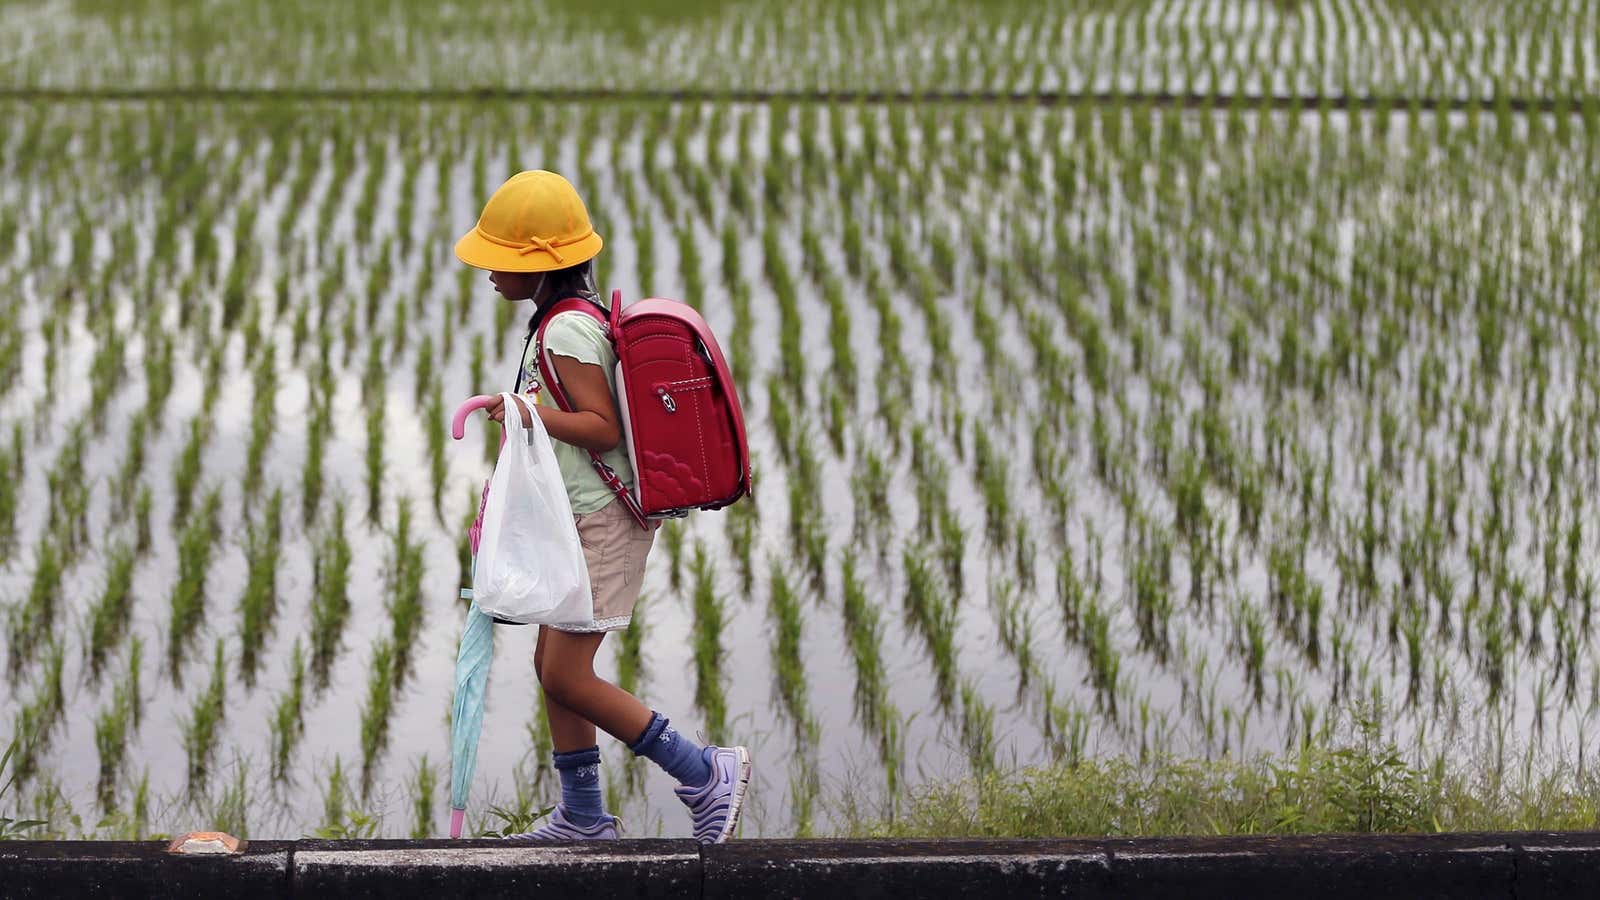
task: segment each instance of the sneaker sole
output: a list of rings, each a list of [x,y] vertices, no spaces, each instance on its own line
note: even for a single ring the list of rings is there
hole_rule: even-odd
[[[742,808],[742,802],[747,791],[752,765],[748,750],[743,745],[732,748],[737,755],[739,764],[739,778],[733,789],[728,815],[721,833],[711,843],[724,843],[736,828]]]

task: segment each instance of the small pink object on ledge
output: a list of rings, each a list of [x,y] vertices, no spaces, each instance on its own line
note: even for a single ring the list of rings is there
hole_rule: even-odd
[[[168,845],[167,852],[172,854],[197,856],[238,854],[243,851],[247,842],[223,832],[190,832],[175,839]]]

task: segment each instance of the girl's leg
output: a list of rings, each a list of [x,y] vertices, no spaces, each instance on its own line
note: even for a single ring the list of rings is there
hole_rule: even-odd
[[[567,752],[596,745],[596,725],[624,743],[633,743],[651,722],[652,711],[631,694],[600,678],[593,671],[593,659],[606,632],[568,633],[540,625],[535,654],[535,665],[544,695],[546,712],[554,747],[557,752]]]
[[[638,756],[647,756],[683,784],[702,785],[712,773],[705,748],[672,729],[665,718],[627,692],[593,674],[592,661],[605,632],[571,633],[541,626],[535,656],[555,752],[561,754],[595,747],[596,725],[624,743]]]

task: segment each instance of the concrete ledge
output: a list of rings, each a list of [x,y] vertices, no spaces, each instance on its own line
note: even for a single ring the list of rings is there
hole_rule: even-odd
[[[528,898],[536,891],[554,891],[547,896],[638,897],[696,897],[701,893],[702,867],[697,845],[693,840],[655,840],[514,844],[499,840],[367,841],[301,841],[292,860],[293,895],[303,897],[372,898],[498,896]]]
[[[0,842],[0,897],[397,898],[518,897],[543,890],[554,896],[699,897],[1006,897],[1293,898],[1560,898],[1600,895],[1600,832],[1119,839],[970,840],[743,840],[703,848],[689,840],[626,840],[604,843],[511,844],[499,841],[253,841],[238,855],[188,858],[169,855],[163,843],[67,842]]]
[[[290,864],[295,842],[250,841],[242,853],[229,856],[182,857],[168,854],[166,842],[18,842],[0,842],[0,896],[11,898],[71,898],[84,897],[133,898],[158,897],[191,898],[280,898],[292,895]]]

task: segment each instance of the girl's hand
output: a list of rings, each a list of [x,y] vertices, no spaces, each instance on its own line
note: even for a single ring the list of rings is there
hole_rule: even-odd
[[[497,395],[492,403],[484,407],[488,413],[488,417],[494,421],[504,423],[504,396]],[[519,395],[514,395],[517,399],[524,428],[531,428],[532,422],[532,416],[525,399]]]

